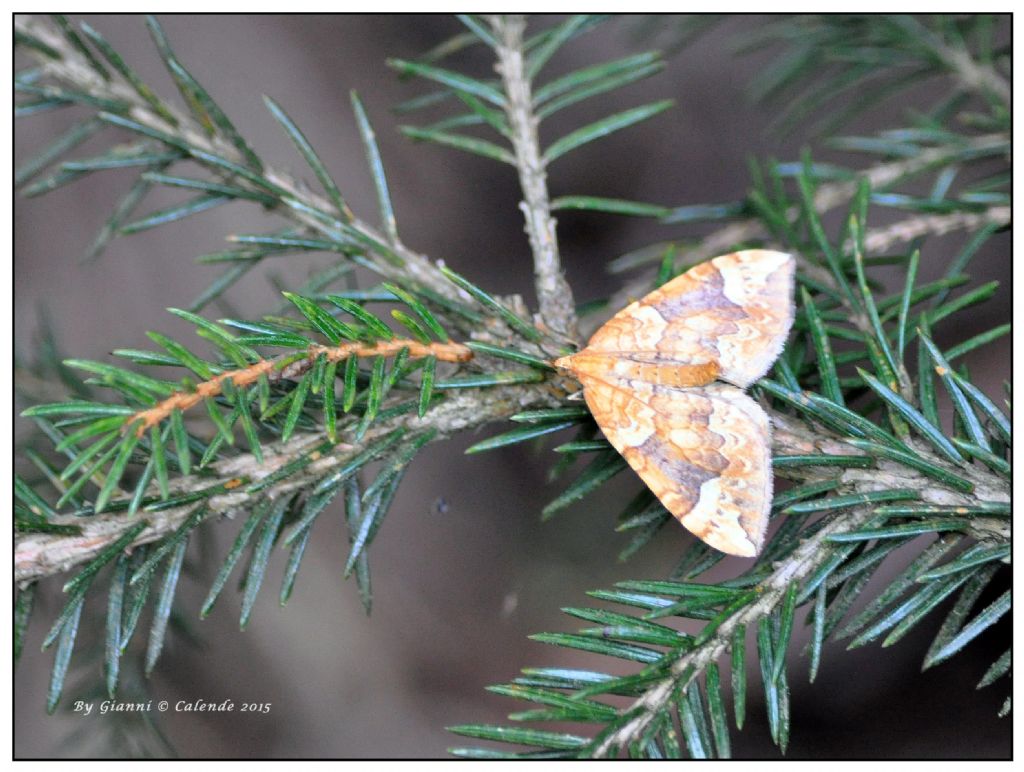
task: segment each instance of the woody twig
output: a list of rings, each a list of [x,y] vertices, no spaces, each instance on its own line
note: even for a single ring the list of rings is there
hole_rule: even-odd
[[[534,260],[535,283],[541,320],[546,327],[563,337],[573,341],[578,339],[577,321],[572,291],[563,274],[556,235],[556,220],[552,217],[546,182],[546,166],[540,151],[537,129],[538,119],[534,113],[530,81],[525,69],[523,46],[523,34],[526,22],[521,15],[491,17],[491,25],[499,44],[497,49],[498,61],[496,67],[502,78],[506,97],[506,108],[521,186],[524,198],[520,205],[525,217],[525,230],[529,238]]]
[[[193,390],[177,392],[153,407],[130,416],[125,422],[125,428],[134,426],[139,437],[149,428],[162,422],[176,409],[184,411],[204,400],[222,394],[226,381],[237,387],[245,387],[264,377],[271,381],[297,377],[309,370],[321,355],[329,362],[338,362],[353,356],[357,357],[394,356],[406,348],[411,359],[433,356],[442,361],[455,363],[468,361],[474,355],[470,349],[458,343],[432,343],[426,344],[410,340],[394,339],[370,344],[350,343],[333,346],[313,345],[299,358],[292,354],[258,361],[247,367],[228,371],[199,384]]]

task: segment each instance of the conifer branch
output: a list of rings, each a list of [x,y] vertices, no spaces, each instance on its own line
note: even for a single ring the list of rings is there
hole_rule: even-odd
[[[289,175],[265,165],[261,175],[268,185],[262,186],[248,178],[233,176],[230,183],[252,194],[270,195],[277,213],[314,233],[337,236],[339,229],[351,228],[365,250],[365,260],[376,272],[385,277],[418,284],[446,298],[464,302],[469,299],[443,275],[435,263],[396,240],[392,244],[385,235],[347,210],[338,211],[334,203],[312,191]],[[28,34],[59,54],[59,58],[52,58],[33,49],[29,52],[38,59],[42,70],[56,81],[96,99],[123,102],[129,105],[128,117],[145,129],[151,130],[201,162],[206,154],[241,164],[244,160],[238,148],[218,135],[210,136],[196,120],[171,106],[162,104],[159,111],[134,90],[116,79],[104,80],[90,67],[88,60],[49,23],[28,15],[18,15],[14,21],[16,31]],[[326,218],[316,213],[331,213],[339,219]]]
[[[439,439],[504,419],[523,410],[564,405],[560,395],[548,387],[523,385],[483,390],[469,390],[453,395],[421,418],[407,417],[381,423],[370,430],[360,443],[338,445],[318,457],[307,469],[258,494],[274,499],[306,487],[387,434],[404,427],[436,431]],[[23,582],[61,573],[95,557],[104,547],[116,541],[137,522],[116,511],[83,519],[72,515],[54,518],[54,523],[82,525],[82,535],[18,534],[15,540],[15,581]],[[259,498],[245,489],[321,446],[324,437],[318,434],[301,434],[287,442],[266,446],[262,462],[249,453],[211,465],[210,487],[224,487],[223,492],[204,501],[209,519],[249,508]],[[1010,501],[1005,482],[979,468],[960,469],[976,485],[974,497],[952,490],[919,473],[896,464],[884,464],[877,470],[846,469],[837,481],[840,492],[862,493],[874,490],[906,488],[920,490],[923,501],[942,506],[957,506],[979,500],[1000,503]],[[771,409],[774,455],[817,454],[839,456],[857,455],[862,452],[824,429],[807,424]],[[194,504],[143,513],[149,525],[133,542],[133,546],[157,540],[175,530],[197,510]],[[977,539],[1006,544],[1011,536],[1008,520],[976,519],[973,534]],[[802,483],[836,479],[828,468],[809,466],[784,471],[784,477]],[[172,496],[194,490],[194,480],[182,478],[172,483]],[[859,520],[842,520],[853,529]]]
[[[1011,101],[1011,88],[1009,82],[989,63],[980,63],[966,48],[951,46],[937,35],[912,19],[907,19],[906,24],[920,40],[931,48],[938,59],[942,61],[965,90],[979,93],[984,96],[993,95],[999,99],[1008,107]]]
[[[578,340],[577,322],[572,290],[565,279],[560,262],[555,220],[552,216],[546,182],[546,165],[541,156],[537,128],[539,121],[534,112],[531,85],[524,61],[523,38],[526,22],[522,16],[492,16],[491,26],[498,43],[496,68],[501,75],[506,97],[505,110],[511,130],[511,138],[524,199],[520,205],[525,218],[525,227],[533,253],[536,289],[541,322],[562,337],[572,341]]]
[[[307,487],[392,432],[403,429],[424,432],[434,430],[438,440],[504,419],[523,410],[558,406],[562,401],[555,391],[545,387],[517,385],[497,388],[459,390],[432,408],[423,418],[407,415],[376,423],[358,443],[342,443],[323,450],[324,436],[318,433],[297,434],[287,442],[265,445],[261,462],[252,454],[244,454],[209,465],[213,472],[203,485],[224,490],[200,503],[139,512],[148,524],[129,547],[155,541],[173,532],[202,506],[207,508],[204,520],[245,511],[264,498],[276,500]],[[64,572],[92,559],[139,522],[136,518],[126,518],[122,512],[110,512],[83,519],[74,515],[55,517],[53,523],[81,525],[82,535],[60,535],[41,533],[19,533],[15,540],[15,581],[25,582]],[[318,455],[307,467],[268,488],[260,487],[250,490],[275,473],[312,453]],[[197,479],[185,477],[171,481],[171,498],[195,491]],[[159,491],[154,483],[149,492],[155,497]]]
[[[1010,137],[1003,133],[993,133],[959,140],[948,145],[925,149],[910,159],[879,164],[857,173],[857,180],[822,184],[814,194],[815,211],[823,214],[849,202],[862,179],[874,190],[884,190],[898,181],[954,162],[958,159],[995,153],[1009,161]],[[869,252],[887,249],[925,235],[941,235],[958,230],[974,231],[988,223],[1005,224],[1009,222],[1009,207],[995,206],[979,212],[918,216],[881,228],[869,228],[864,237]],[[768,237],[768,229],[760,217],[749,217],[717,229],[686,250],[687,263],[698,263],[747,243]],[[651,285],[656,271],[652,269],[644,272],[627,282],[610,297],[609,308],[620,308],[645,294]],[[598,318],[584,324],[583,334],[589,334],[601,323]],[[799,215],[799,208],[794,206],[786,214],[791,220]],[[806,261],[801,261],[801,268],[807,268]]]
[[[669,677],[652,685],[637,700],[620,711],[620,716],[637,712],[637,716],[606,736],[589,755],[600,758],[635,741],[657,715],[667,708],[670,700],[683,690],[730,647],[734,632],[739,628],[767,616],[779,607],[788,588],[798,586],[834,556],[828,541],[837,535],[856,531],[878,517],[877,503],[864,506],[854,506],[833,516],[825,525],[774,566],[774,571],[753,589],[757,599],[722,622],[704,644],[681,656],[671,664]],[[881,464],[877,470],[847,469],[842,472],[837,490],[861,495],[876,491],[904,489],[919,490],[922,503],[952,507],[976,505],[978,501],[1008,504],[1011,498],[1006,484],[990,473],[974,468],[961,469],[977,484],[972,495],[953,490],[898,464]],[[773,413],[772,420],[775,436],[775,453],[816,453],[839,456],[860,451],[823,431],[810,431],[808,426],[780,413]],[[1009,520],[996,518],[977,518],[969,532],[975,539],[990,545],[1009,545],[1011,536]],[[802,482],[827,479],[828,472],[804,472],[799,477]],[[921,447],[922,454],[931,455]]]
[[[405,349],[408,357],[414,359],[432,356],[441,361],[457,363],[469,361],[473,356],[473,351],[458,343],[421,343],[413,340],[391,339],[370,344],[348,343],[337,346],[312,345],[302,358],[297,359],[295,354],[282,355],[272,359],[262,359],[244,368],[226,371],[207,381],[197,384],[194,389],[175,393],[155,406],[132,415],[125,422],[125,429],[133,428],[139,437],[148,429],[162,422],[175,410],[184,411],[205,400],[220,395],[224,389],[224,382],[229,381],[236,387],[244,387],[256,382],[262,375],[270,382],[297,378],[312,368],[318,357],[324,356],[328,362],[339,362],[351,357],[364,358],[380,356],[392,357]]]
[[[868,230],[865,236],[865,249],[870,253],[883,253],[901,244],[907,244],[926,236],[939,236],[958,231],[975,232],[987,226],[1003,227],[1011,223],[1011,208],[1007,206],[992,206],[981,212],[959,212],[948,214],[924,215],[910,218],[882,227]]]
[[[647,726],[661,713],[667,709],[675,695],[686,689],[695,678],[729,649],[735,631],[768,615],[780,605],[788,588],[805,579],[830,556],[830,550],[824,549],[830,536],[854,530],[874,519],[874,509],[869,506],[855,508],[835,518],[827,525],[805,541],[776,568],[770,576],[756,586],[757,600],[742,609],[721,624],[706,643],[673,662],[670,670],[671,676],[653,685],[635,702],[623,709],[622,713],[637,712],[637,716],[606,736],[590,755],[597,758],[615,754],[642,735]]]
[[[148,21],[158,49],[190,111],[184,114],[164,104],[87,24],[82,31],[111,65],[109,73],[60,16],[56,26],[18,16],[16,34],[42,66],[19,78],[18,88],[43,102],[80,103],[100,112],[92,121],[132,131],[132,151],[149,165],[128,198],[156,183],[202,191],[193,201],[125,225],[115,217],[106,230],[132,232],[232,199],[254,200],[298,226],[286,231],[236,240],[337,253],[393,281],[375,290],[311,297],[285,293],[303,317],[220,321],[249,333],[238,338],[203,317],[181,312],[219,352],[207,360],[157,332],[149,335],[164,351],[118,350],[137,365],[186,367],[201,380],[175,383],[100,362],[66,361],[99,377],[66,379],[75,397],[24,411],[71,461],[61,470],[34,452],[31,458],[60,496],[55,505],[17,478],[15,576],[30,601],[34,581],[78,567],[45,645],[60,640],[48,704],[56,707],[86,592],[95,575],[116,560],[111,595],[133,559],[132,585],[166,559],[167,577],[154,620],[147,672],[159,653],[187,540],[201,521],[250,512],[208,595],[204,616],[259,525],[241,611],[246,624],[274,543],[294,548],[281,597],[287,598],[312,523],[344,487],[352,572],[369,611],[368,548],[409,461],[427,443],[494,422],[512,420],[517,428],[476,443],[467,453],[505,446],[576,427],[575,440],[559,447],[565,467],[580,455],[594,454],[582,473],[544,511],[545,516],[598,489],[627,463],[603,440],[586,409],[566,402],[568,387],[542,344],[576,342],[578,325],[570,287],[563,276],[546,180],[549,160],[667,109],[669,99],[610,115],[540,149],[537,122],[558,109],[658,71],[657,53],[600,64],[535,85],[538,73],[559,48],[600,19],[577,15],[526,39],[523,16],[462,16],[469,37],[397,68],[440,84],[471,111],[428,127],[407,127],[406,133],[517,166],[540,310],[532,322],[519,299],[508,304],[401,243],[372,127],[357,95],[352,103],[377,191],[381,227],[357,219],[312,147],[279,105],[267,104],[320,181],[327,197],[266,166],[175,56],[156,20]],[[698,581],[722,556],[694,542],[669,580],[625,582],[602,599],[647,609],[635,617],[602,609],[573,610],[603,626],[546,640],[649,665],[627,677],[567,670],[529,673],[506,693],[552,707],[511,716],[517,720],[591,721],[608,726],[593,739],[538,730],[467,726],[453,730],[479,738],[531,745],[551,755],[679,754],[676,717],[691,755],[730,755],[716,660],[733,646],[733,689],[745,675],[743,632],[755,622],[772,738],[784,752],[789,736],[787,650],[798,607],[811,605],[813,681],[822,649],[878,564],[900,546],[938,535],[906,572],[833,637],[894,642],[951,593],[965,586],[925,659],[926,666],[950,657],[1009,608],[1009,592],[965,624],[973,603],[1010,552],[1010,422],[1001,408],[971,382],[960,356],[1008,332],[1003,324],[943,351],[931,339],[931,325],[992,296],[994,281],[947,300],[979,245],[1010,220],[1008,170],[962,184],[956,172],[979,158],[1009,159],[1008,132],[967,137],[943,126],[973,91],[984,96],[993,114],[957,113],[966,126],[991,132],[1007,127],[1009,88],[993,63],[991,27],[960,35],[958,17],[921,27],[913,17],[890,17],[879,28],[912,33],[891,38],[891,49],[957,80],[954,98],[904,129],[836,140],[836,146],[898,160],[855,171],[804,161],[754,169],[754,190],[741,205],[690,207],[716,217],[755,214],[708,236],[686,255],[688,265],[751,243],[773,242],[800,256],[794,333],[768,376],[753,388],[771,419],[773,474],[797,484],[775,492],[771,515],[780,526],[750,569],[727,582]],[[920,251],[887,255],[893,246],[954,231],[977,232],[939,281],[917,282]],[[645,490],[620,515],[618,529],[635,534],[623,557],[642,547],[672,516]],[[500,82],[480,80],[435,64],[469,40],[495,51]],[[684,221],[683,211],[602,197],[567,196],[553,204]],[[872,22],[855,17],[819,27],[817,57],[844,45],[847,30],[872,35]],[[907,264],[905,285],[885,297],[866,269],[877,261]],[[186,430],[182,412],[203,401],[218,431],[207,441]],[[27,167],[33,175],[90,134],[85,122]],[[405,303],[391,314],[415,339],[402,340],[366,306],[371,302]],[[910,216],[874,231],[867,226],[869,205],[896,206]],[[210,176],[196,181],[163,174],[171,162],[192,159]],[[892,192],[896,185],[937,171],[929,197]],[[43,183],[56,187],[102,158],[71,160]],[[672,616],[707,622],[695,637],[653,621]],[[647,292],[655,282],[646,276],[613,299],[612,311]],[[820,214],[849,204],[839,237],[826,233]],[[503,146],[449,129],[475,125],[495,129]],[[465,363],[469,371],[435,383],[435,362]],[[90,401],[92,384],[115,390],[124,404]],[[941,383],[952,404],[952,422],[940,418],[935,395]],[[678,271],[672,250],[660,257],[659,284]],[[359,476],[369,461],[383,461],[374,481],[361,492]],[[625,710],[588,698],[607,693],[630,698]],[[459,329],[465,344],[453,343],[434,312]],[[240,426],[252,452],[229,451]],[[795,71],[773,76],[776,86],[790,87],[800,79]],[[742,724],[743,685],[735,696],[737,725]],[[123,642],[108,642],[108,656],[116,664]],[[936,562],[955,545],[965,548],[940,566]],[[272,359],[252,347],[288,349]],[[501,359],[529,369],[495,369]],[[973,60],[964,41],[974,41],[981,53]],[[225,259],[250,260],[242,248]],[[992,680],[1010,667],[994,663]]]

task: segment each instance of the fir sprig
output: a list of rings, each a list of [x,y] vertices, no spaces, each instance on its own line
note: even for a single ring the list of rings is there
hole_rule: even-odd
[[[49,191],[87,173],[125,166],[141,170],[138,182],[104,228],[92,255],[115,234],[157,227],[231,200],[248,200],[286,215],[292,226],[267,234],[232,237],[238,247],[200,260],[233,263],[188,310],[176,310],[213,348],[213,356],[199,354],[189,345],[152,332],[158,351],[117,350],[137,367],[176,367],[187,373],[179,383],[104,362],[69,360],[68,364],[92,375],[87,384],[114,392],[123,402],[63,400],[37,406],[26,412],[71,460],[50,475],[57,489],[56,507],[25,485],[17,511],[21,529],[18,576],[23,583],[77,565],[90,578],[123,546],[156,543],[154,562],[174,551],[157,602],[157,616],[146,658],[147,671],[159,657],[184,548],[193,532],[218,513],[275,503],[255,540],[243,608],[246,623],[272,547],[281,532],[274,521],[302,523],[286,542],[293,550],[281,596],[289,596],[313,522],[340,489],[353,484],[371,462],[384,460],[383,471],[366,486],[361,507],[348,498],[353,545],[349,566],[369,604],[368,545],[380,527],[402,474],[424,443],[523,409],[552,403],[552,392],[516,387],[538,381],[538,363],[550,373],[538,344],[550,337],[490,294],[411,251],[399,241],[383,165],[366,112],[355,94],[353,104],[380,203],[381,233],[359,220],[348,208],[330,174],[295,122],[271,99],[268,106],[328,194],[324,201],[262,160],[206,90],[180,62],[155,18],[147,22],[159,52],[189,109],[181,114],[141,81],[105,39],[91,27],[85,34],[114,71],[82,85],[81,73],[98,70],[98,59],[41,20],[19,17],[23,38],[50,61],[46,98],[95,108],[98,118],[30,163],[22,179],[41,174],[99,126],[116,126],[139,136],[139,143],[94,159],[70,160],[36,188]],[[309,293],[285,293],[300,316],[214,322],[196,313],[266,257],[309,251],[329,251],[342,258],[341,269],[364,266],[390,279],[371,292],[333,293],[324,290],[345,271],[333,270]],[[449,331],[474,332],[489,317],[492,332],[478,342],[480,353],[467,375],[452,375],[437,362],[466,362],[474,351],[452,342]],[[155,184],[191,192],[183,203],[141,216],[135,212]],[[51,695],[58,695],[77,628],[68,622],[55,630],[64,635]],[[211,177],[183,177],[170,167],[182,160],[196,161]],[[210,421],[210,432],[196,431],[184,420],[199,411]],[[382,302],[399,305],[384,319],[369,305]],[[59,542],[83,521],[85,539]],[[122,512],[147,518],[127,531]],[[59,619],[76,620],[76,595]],[[480,399],[480,389],[493,389],[495,397]],[[108,673],[117,671],[116,658],[108,658]],[[224,567],[241,557],[235,549]]]
[[[469,449],[478,452],[575,430],[575,439],[557,445],[556,473],[585,456],[584,469],[542,513],[547,517],[596,492],[626,467],[549,364],[554,352],[578,343],[577,308],[562,272],[552,210],[573,208],[653,218],[665,226],[741,218],[682,250],[663,238],[611,263],[620,272],[655,262],[659,269],[623,288],[635,297],[702,259],[743,246],[770,244],[800,256],[795,333],[771,374],[755,388],[773,419],[774,472],[791,483],[775,495],[772,518],[779,524],[759,559],[741,575],[714,584],[700,578],[723,557],[698,541],[685,551],[670,579],[625,581],[592,596],[615,606],[566,609],[587,625],[577,633],[542,633],[540,642],[615,658],[608,671],[534,667],[493,691],[531,703],[510,717],[518,726],[462,725],[459,735],[525,746],[529,750],[457,749],[469,757],[729,757],[729,724],[745,722],[748,661],[758,663],[772,740],[784,751],[796,730],[790,719],[791,640],[797,623],[810,625],[809,678],[827,662],[826,642],[892,645],[949,599],[953,604],[924,659],[927,667],[956,655],[1007,614],[1009,591],[976,612],[975,604],[1009,561],[1010,422],[1003,407],[974,384],[961,358],[1009,331],[1004,323],[946,348],[935,342],[964,311],[993,296],[995,283],[970,284],[970,259],[1009,219],[1007,51],[998,48],[987,18],[799,17],[767,24],[760,38],[794,42],[764,77],[768,94],[807,90],[791,103],[796,120],[864,82],[883,83],[876,96],[893,93],[927,74],[953,79],[953,94],[901,126],[867,137],[831,137],[830,144],[861,157],[846,166],[799,161],[753,163],[750,190],[732,203],[667,207],[602,195],[548,196],[549,165],[588,144],[665,111],[668,99],[613,113],[542,145],[535,129],[546,117],[659,72],[663,62],[651,51],[548,78],[547,62],[604,18],[578,15],[529,35],[524,18],[461,16],[465,31],[415,61],[392,61],[401,75],[432,82],[431,92],[400,107],[405,116],[442,101],[459,107],[453,115],[406,134],[513,165],[519,176],[540,306],[534,319],[518,298],[502,298],[403,245],[371,119],[355,93],[351,102],[376,192],[379,226],[355,215],[321,157],[278,102],[266,104],[324,192],[320,197],[264,159],[176,55],[156,19],[146,24],[186,107],[181,111],[146,85],[97,29],[18,17],[15,40],[42,64],[16,78],[23,116],[74,106],[88,115],[17,173],[28,194],[40,194],[109,168],[139,172],[88,254],[95,257],[116,233],[142,232],[231,201],[242,200],[283,216],[288,224],[268,233],[235,235],[232,248],[199,259],[229,265],[182,316],[214,347],[212,357],[159,333],[150,334],[159,351],[118,350],[135,368],[75,359],[52,367],[76,398],[51,400],[26,412],[67,462],[31,456],[43,482],[16,481],[17,563],[16,650],[24,638],[36,581],[74,566],[67,599],[45,639],[57,648],[47,707],[59,701],[88,593],[109,577],[104,687],[113,694],[142,611],[152,598],[154,612],[142,664],[150,672],[162,649],[189,543],[221,513],[247,512],[202,606],[207,615],[242,557],[247,557],[240,625],[248,625],[276,545],[290,551],[279,599],[288,600],[318,518],[334,501],[343,500],[350,548],[344,566],[368,612],[372,601],[368,554],[405,471],[426,444],[487,422],[509,419],[515,425]],[[263,319],[212,321],[197,313],[266,258],[328,252],[338,261]],[[641,550],[672,517],[644,490],[619,514],[617,529],[632,535],[622,558]],[[954,232],[970,234],[939,280],[921,282],[917,268],[933,254],[925,236]],[[462,72],[452,56],[471,45],[491,52],[499,79]],[[113,127],[129,132],[132,141],[86,157],[69,158],[83,141]],[[911,563],[870,598],[867,583],[898,551],[912,553]],[[186,199],[160,211],[139,212],[155,185],[185,191]],[[358,266],[375,272],[378,286],[337,291],[331,285]],[[906,279],[888,290],[878,282],[878,265],[905,266]],[[879,229],[869,226],[881,206],[905,218]],[[979,688],[1010,672],[1006,654],[993,664]],[[531,726],[552,720],[590,725],[569,732]],[[703,624],[693,635],[676,632],[676,619]],[[139,370],[173,367],[179,382]],[[825,212],[844,213],[839,229],[826,226]]]
[[[884,637],[883,645],[892,645],[954,592],[960,599],[928,656],[956,652],[1006,612],[1008,594],[968,622],[974,599],[995,575],[993,566],[1008,559],[1009,526],[997,512],[1007,513],[1009,491],[996,475],[956,450],[966,444],[982,457],[995,437],[1009,443],[1005,416],[983,393],[968,401],[958,377],[924,330],[991,294],[983,288],[942,304],[950,285],[918,286],[912,270],[905,285],[887,298],[878,294],[866,268],[876,251],[927,233],[959,228],[979,231],[946,275],[951,280],[995,227],[971,216],[968,202],[943,198],[950,220],[941,223],[927,215],[901,229],[871,232],[864,225],[868,205],[899,206],[926,213],[931,205],[910,198],[874,193],[871,181],[892,186],[924,170],[943,169],[939,153],[958,155],[972,141],[1003,155],[1006,138],[963,139],[921,131],[913,138],[905,131],[899,140],[937,144],[907,147],[912,160],[883,165],[863,176],[817,166],[808,159],[793,168],[778,163],[756,178],[750,204],[753,227],[766,230],[772,243],[797,253],[803,260],[800,278],[803,318],[797,317],[797,336],[780,359],[775,380],[760,383],[764,393],[776,399],[775,472],[802,484],[778,497],[776,511],[787,518],[755,566],[728,584],[739,589],[710,606],[697,600],[704,584],[679,589],[685,600],[667,603],[656,595],[614,591],[594,595],[634,610],[625,614],[594,608],[573,615],[616,622],[575,635],[543,634],[539,640],[645,664],[628,677],[590,672],[584,682],[574,677],[534,678],[549,669],[529,668],[515,683],[537,693],[502,692],[527,700],[576,704],[609,694],[631,696],[629,706],[605,716],[609,703],[598,702],[590,713],[526,711],[511,715],[517,721],[563,720],[598,724],[592,732],[562,736],[527,728],[469,725],[452,728],[456,733],[530,747],[524,751],[458,748],[455,755],[486,758],[617,755],[670,757],[679,753],[678,724],[690,756],[728,755],[727,720],[719,691],[716,660],[732,646],[737,727],[741,727],[745,656],[737,646],[744,629],[754,625],[772,739],[785,751],[790,732],[785,653],[797,608],[806,605],[813,630],[811,675],[820,667],[823,647],[879,565],[910,541],[923,550],[907,574],[860,614],[854,646]],[[579,449],[606,449],[548,509],[552,512],[599,487],[615,471],[616,456],[603,441],[583,440]],[[515,430],[473,447],[477,450],[538,437],[576,423],[584,436],[594,431],[587,417],[538,414],[527,430]],[[623,526],[638,533],[627,554],[652,536],[669,515],[643,494],[619,516]],[[942,380],[955,410],[955,421],[945,426],[923,416],[917,402],[932,390],[918,391],[909,373]],[[695,641],[641,636],[643,621],[670,615],[706,621]],[[674,574],[681,579],[695,579],[720,558],[698,542]],[[847,227],[836,237],[825,232],[818,213],[842,202],[844,191],[850,207]],[[732,226],[705,241],[708,256],[761,234]],[[897,155],[895,131],[885,142],[858,144],[865,151]],[[922,370],[907,363],[908,341],[920,335]],[[781,411],[792,411],[816,428],[813,440]],[[929,569],[954,546],[958,551],[943,570]],[[916,267],[919,251],[894,258]],[[636,649],[637,640],[659,644],[658,649]],[[932,548],[915,537],[940,535]],[[1009,209],[989,210],[1004,223]],[[785,449],[800,447],[809,451],[798,457]],[[587,642],[586,633],[600,634],[600,643]],[[645,254],[660,257],[665,247],[657,246]],[[713,746],[709,727],[715,727],[720,742]],[[991,470],[1005,469],[999,461],[989,461]]]

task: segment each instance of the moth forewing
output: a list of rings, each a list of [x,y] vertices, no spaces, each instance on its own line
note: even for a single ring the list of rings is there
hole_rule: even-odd
[[[754,557],[761,549],[772,499],[769,420],[761,407],[740,390],[764,375],[781,352],[793,320],[794,261],[791,255],[767,250],[746,250],[718,257],[694,267],[615,315],[593,335],[585,350],[554,362],[582,383],[587,404],[603,432],[679,522],[711,546],[729,554]]]

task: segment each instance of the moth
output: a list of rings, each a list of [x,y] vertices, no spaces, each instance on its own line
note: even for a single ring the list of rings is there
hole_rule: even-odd
[[[742,390],[766,373],[782,350],[793,321],[794,258],[789,254],[766,250],[747,250],[721,256],[697,265],[616,314],[595,333],[581,352],[555,360],[554,365],[581,382],[584,398],[601,431],[669,511],[688,529],[711,547],[732,555],[755,557],[763,544],[772,498],[772,476],[769,419],[760,406]]]

